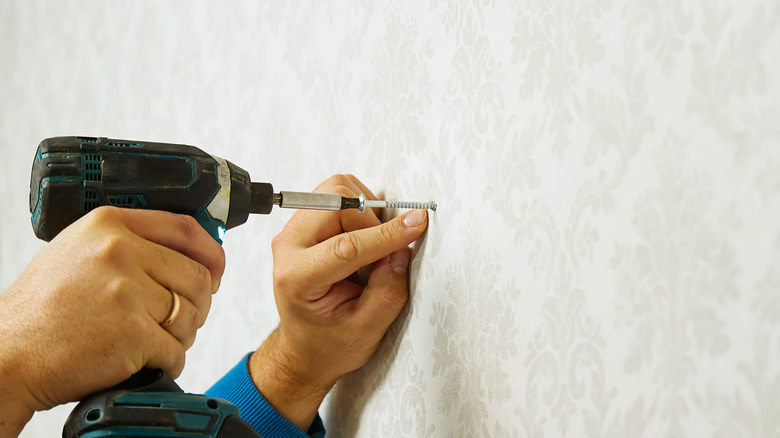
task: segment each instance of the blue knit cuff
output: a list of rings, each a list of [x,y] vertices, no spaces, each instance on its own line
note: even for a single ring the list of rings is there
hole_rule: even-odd
[[[284,438],[288,437],[313,438],[320,438],[325,436],[325,430],[321,418],[317,414],[307,434],[294,425],[273,408],[262,395],[254,384],[249,374],[248,363],[251,353],[249,353],[229,372],[206,392],[207,397],[219,398],[227,401],[235,405],[239,408],[242,418],[265,438]]]

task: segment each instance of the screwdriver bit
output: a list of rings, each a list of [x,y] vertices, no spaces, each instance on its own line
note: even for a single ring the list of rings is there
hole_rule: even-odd
[[[337,194],[306,192],[281,191],[272,195],[272,204],[284,208],[300,209],[329,210],[334,211],[348,209],[357,209],[362,213],[367,208],[393,208],[416,209],[427,209],[435,211],[437,207],[436,202],[413,202],[403,201],[369,200],[361,193],[357,198],[349,197],[344,197]]]

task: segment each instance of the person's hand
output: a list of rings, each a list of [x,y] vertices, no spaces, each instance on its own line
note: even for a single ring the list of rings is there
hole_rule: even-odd
[[[0,408],[9,408],[2,401],[17,407],[17,415],[13,418],[6,409],[0,409],[0,429],[9,430],[17,423],[25,423],[34,412],[79,399],[90,393],[116,385],[144,367],[159,368],[176,378],[183,368],[186,350],[194,343],[196,330],[203,325],[224,270],[224,251],[192,217],[162,212],[102,207],[85,216],[64,230],[38,253],[15,283],[0,298]],[[180,310],[175,320],[165,328],[160,325],[172,314],[173,291],[180,296]]]
[[[427,225],[427,212],[423,210],[410,211],[382,225],[376,211],[347,210],[331,212],[300,210],[296,212],[272,244],[274,260],[274,293],[280,317],[280,325],[250,359],[250,373],[256,386],[273,407],[302,430],[308,429],[322,400],[339,377],[364,365],[378,348],[385,333],[402,309],[408,297],[408,268],[410,257],[408,246],[422,235]],[[354,175],[335,175],[319,186],[315,191],[355,197],[362,193],[369,199],[377,199]],[[359,279],[358,271],[370,265],[370,273],[364,285]]]

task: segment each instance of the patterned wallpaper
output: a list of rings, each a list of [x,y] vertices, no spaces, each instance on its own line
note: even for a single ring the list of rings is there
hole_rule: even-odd
[[[286,190],[309,190],[332,173],[353,173],[386,198],[438,201],[426,238],[414,248],[410,303],[369,365],[343,379],[321,409],[331,436],[778,437],[780,433],[780,127],[780,4],[775,1],[484,1],[205,2],[0,0],[0,147],[10,167],[0,173],[4,203],[0,226],[0,286],[7,287],[41,246],[31,234],[27,209],[28,170],[37,141],[52,135],[97,135],[195,144],[242,166],[256,178]],[[291,214],[275,211],[227,234],[228,268],[207,325],[201,331],[179,383],[189,391],[202,391],[268,334],[278,320],[272,300],[269,242]],[[36,415],[23,437],[57,436],[69,406]]]

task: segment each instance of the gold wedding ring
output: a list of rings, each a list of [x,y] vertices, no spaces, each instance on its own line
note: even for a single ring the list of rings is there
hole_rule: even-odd
[[[181,305],[181,301],[179,296],[176,292],[172,291],[171,292],[173,300],[172,307],[168,316],[165,320],[161,325],[162,328],[166,328],[172,324],[173,324],[179,313]]]

